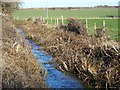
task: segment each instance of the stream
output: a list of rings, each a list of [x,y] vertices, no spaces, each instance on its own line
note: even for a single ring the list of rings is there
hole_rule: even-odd
[[[52,60],[52,56],[48,54],[44,51],[43,50],[39,51],[38,48],[39,50],[40,46],[38,46],[33,42],[27,39],[26,40],[32,47],[32,51],[35,57],[39,62],[41,67],[42,67],[46,68],[47,72],[46,79],[46,84],[47,84],[49,88],[53,89],[60,88],[66,88],[70,89],[71,88],[75,90],[83,90],[83,87],[79,79],[78,80],[75,76],[66,74],[58,70],[51,64],[50,64],[46,62],[50,62]],[[25,39],[25,35],[22,30],[23,29],[18,29],[18,33],[19,31]]]

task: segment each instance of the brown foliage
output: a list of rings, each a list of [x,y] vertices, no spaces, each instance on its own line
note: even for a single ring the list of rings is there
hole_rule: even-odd
[[[119,60],[120,54],[120,49],[118,44],[119,43],[112,40],[105,38],[108,36],[104,37],[102,36],[96,37],[91,37],[87,35],[79,34],[73,33],[75,32],[70,32],[71,30],[77,32],[81,33],[81,30],[85,30],[84,29],[81,24],[78,30],[73,28],[77,28],[76,25],[72,25],[71,22],[68,26],[70,25],[70,27],[68,31],[61,29],[57,30],[54,28],[51,29],[44,26],[45,25],[41,23],[43,22],[39,22],[39,25],[32,25],[33,22],[27,22],[29,26],[23,25],[24,29],[25,27],[24,31],[30,34],[27,34],[27,38],[28,38],[43,46],[44,46],[45,50],[53,56],[54,60],[57,64],[58,65],[57,68],[63,71],[71,72],[78,76],[78,77],[82,79],[83,83],[94,87],[106,87],[106,86],[108,83],[110,87],[119,87],[120,83],[120,58]],[[84,32],[84,34],[87,34],[87,32]]]
[[[32,52],[31,51],[31,46],[24,40],[26,39],[22,37],[21,33],[18,33],[12,21],[9,17],[5,17],[4,16],[2,24],[3,22],[2,38],[3,44],[2,53],[3,65],[2,70],[3,68],[2,77],[2,82],[3,88],[37,88],[46,87],[44,85],[43,79],[44,78],[40,77],[40,66],[38,62],[34,57]]]

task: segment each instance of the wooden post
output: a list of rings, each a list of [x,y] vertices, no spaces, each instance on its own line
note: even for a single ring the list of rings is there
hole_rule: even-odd
[[[43,19],[41,15],[40,19],[42,22]]]
[[[94,29],[96,32],[97,27],[96,29],[96,23],[94,23]]]
[[[59,25],[59,19],[57,17],[57,25]]]
[[[35,21],[35,17],[33,17],[33,21]]]
[[[61,16],[62,24],[63,25],[64,24],[64,20],[63,16]]]
[[[88,32],[88,20],[86,18],[86,24],[87,34]]]
[[[97,27],[96,29],[96,23],[94,23],[94,31],[96,35],[96,31]]]
[[[86,18],[86,27],[88,30],[88,20]]]
[[[43,22],[45,22],[44,16],[43,18]]]
[[[103,22],[103,29],[105,32],[106,23],[104,19]]]

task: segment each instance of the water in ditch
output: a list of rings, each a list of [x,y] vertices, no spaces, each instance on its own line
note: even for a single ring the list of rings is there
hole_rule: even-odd
[[[32,47],[32,51],[37,60],[39,60],[40,64],[40,66],[46,68],[47,72],[46,79],[46,84],[47,84],[49,88],[53,89],[58,88],[66,88],[70,89],[71,88],[77,90],[83,90],[83,86],[81,84],[80,80],[75,77],[71,75],[66,74],[58,70],[51,64],[50,64],[46,62],[50,62],[52,60],[52,56],[48,54],[44,51],[43,50],[39,51],[38,48],[39,50],[40,46],[38,46],[33,42],[27,39],[26,40]],[[25,37],[25,35],[22,31],[22,30],[19,29],[18,31],[21,32],[23,37]]]

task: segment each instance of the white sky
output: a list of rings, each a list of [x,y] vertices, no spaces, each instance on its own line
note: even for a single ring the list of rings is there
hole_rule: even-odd
[[[39,7],[48,7],[46,6],[51,7],[71,7],[69,6],[74,7],[89,6],[105,5],[118,5],[119,0],[21,0],[23,3],[22,7],[24,8]]]

